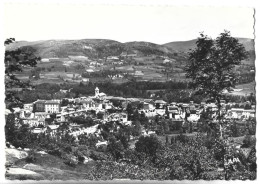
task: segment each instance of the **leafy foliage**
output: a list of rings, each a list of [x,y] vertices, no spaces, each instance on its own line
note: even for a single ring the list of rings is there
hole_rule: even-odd
[[[223,128],[222,115],[220,114],[221,106],[220,100],[223,95],[223,90],[231,91],[233,86],[234,88],[236,83],[236,78],[235,73],[233,69],[236,65],[240,64],[241,60],[245,59],[247,58],[247,54],[243,45],[239,43],[238,39],[236,39],[230,36],[230,32],[226,31],[222,33],[214,40],[210,38],[202,33],[201,34],[196,43],[197,47],[189,53],[189,62],[186,67],[186,77],[192,79],[191,86],[195,89],[195,93],[199,94],[203,94],[214,99],[217,103],[217,107],[218,109],[216,119],[220,120],[219,121],[220,131],[220,137],[222,137],[223,132]]]
[[[152,135],[150,136],[141,136],[138,140],[135,145],[135,149],[136,151],[147,155],[154,156],[155,156],[156,152],[162,147],[162,145],[158,138],[157,139],[156,135]]]
[[[24,67],[35,67],[40,58],[35,56],[34,54],[35,50],[30,47],[22,47],[24,48],[20,48],[13,50],[10,49],[5,51],[5,56],[4,60],[5,66],[5,88],[8,89],[7,91],[6,89],[6,95],[5,102],[6,102],[8,106],[10,103],[19,104],[21,105],[21,99],[16,96],[15,96],[14,92],[9,90],[13,88],[22,88],[22,89],[30,87],[29,83],[20,81],[16,76],[15,73],[20,72],[22,72]],[[5,41],[5,46],[14,42],[15,40],[14,38],[10,38]]]
[[[110,137],[109,139],[109,143],[107,147],[107,150],[117,161],[118,159],[123,157],[124,146],[122,145],[121,141],[117,141],[115,137]]]
[[[221,93],[225,89],[230,91],[232,86],[234,87],[236,80],[235,74],[232,70],[234,66],[240,64],[241,60],[246,59],[247,54],[243,45],[238,42],[238,40],[230,36],[230,32],[226,31],[223,33],[221,33],[219,37],[217,37],[215,41],[210,38],[202,33],[201,34],[196,43],[197,47],[189,53],[189,57],[190,63],[186,66],[187,77],[192,79],[192,86],[200,93],[216,98],[220,98]]]

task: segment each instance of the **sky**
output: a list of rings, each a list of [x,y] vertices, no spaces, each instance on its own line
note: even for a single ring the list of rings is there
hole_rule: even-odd
[[[231,36],[249,38],[254,38],[254,31],[253,27],[254,23],[254,12],[253,8],[241,7],[212,7],[190,6],[138,6],[134,5],[130,6],[122,5],[99,5],[61,4],[41,4],[31,3],[27,4],[17,3],[6,3],[4,6],[4,38],[14,37],[17,40],[34,41],[38,40],[61,39],[89,39],[93,38],[104,39],[110,39],[122,42],[135,41],[147,41],[159,44],[163,44],[173,41],[182,41],[196,39],[202,31],[213,39],[226,29],[231,32]]]

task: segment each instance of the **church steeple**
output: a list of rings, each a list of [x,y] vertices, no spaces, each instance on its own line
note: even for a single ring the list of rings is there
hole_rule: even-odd
[[[99,89],[100,88],[96,87],[95,92],[95,97],[98,97],[99,95]]]

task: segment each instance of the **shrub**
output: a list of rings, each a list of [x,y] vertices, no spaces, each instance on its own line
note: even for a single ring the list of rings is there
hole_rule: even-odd
[[[66,145],[64,149],[64,151],[68,153],[72,152],[72,147],[68,145]]]
[[[208,149],[212,149],[215,143],[215,138],[212,136],[207,136],[204,140],[204,144]]]
[[[190,139],[188,136],[181,134],[177,136],[176,135],[176,140],[177,140],[183,143],[188,143]]]
[[[80,163],[83,163],[85,159],[84,154],[80,151],[78,150],[74,152],[74,154],[77,158]]]
[[[105,152],[107,148],[107,146],[105,145],[101,145],[99,146],[95,149],[99,152]]]
[[[156,137],[158,136],[152,135],[150,136],[146,136],[148,137],[141,136],[135,144],[135,150],[138,152],[140,152],[153,156],[157,153],[155,152],[162,147],[162,145],[158,138]]]
[[[55,156],[61,157],[62,154],[60,150],[58,149],[52,149],[54,150],[49,150],[48,153]]]
[[[34,163],[36,160],[36,154],[34,150],[31,150],[28,152],[28,156],[26,158],[26,162],[30,163]]]
[[[253,139],[251,135],[246,135],[243,141],[243,143],[242,147],[247,148],[253,146],[255,146],[255,142],[256,144],[254,137]]]
[[[85,161],[85,157],[82,155],[78,155],[78,160],[81,164],[82,163]]]
[[[74,155],[68,154],[64,154],[63,157],[64,161],[65,159],[64,163],[72,167],[76,167],[77,163],[78,165],[78,160],[77,159]]]
[[[105,154],[101,152],[93,151],[92,150],[89,157],[94,160],[96,161],[99,160],[107,160],[108,156]]]

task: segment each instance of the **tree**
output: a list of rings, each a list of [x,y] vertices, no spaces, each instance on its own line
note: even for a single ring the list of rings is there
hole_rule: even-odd
[[[132,135],[135,136],[140,136],[142,132],[142,127],[139,121],[134,121],[133,123],[134,125],[132,129]]]
[[[223,91],[227,91],[230,92],[237,82],[237,78],[234,71],[234,66],[239,65],[242,60],[247,58],[247,53],[243,45],[239,43],[238,39],[234,38],[230,36],[230,32],[226,31],[222,33],[214,40],[205,35],[202,32],[196,43],[196,48],[189,53],[189,62],[185,68],[186,72],[186,77],[192,79],[191,85],[194,89],[196,94],[203,95],[207,97],[211,97],[217,104],[217,110],[216,121],[219,125],[220,141],[218,152],[224,163],[225,147],[223,139],[223,132],[224,130],[221,112],[221,105],[220,101],[223,95]],[[227,169],[226,171],[225,177],[227,177]]]
[[[34,54],[35,50],[33,48],[29,47],[24,47],[16,49],[6,48],[4,61],[5,63],[5,80],[6,96],[5,101],[7,108],[11,108],[12,105],[21,105],[21,99],[17,96],[15,94],[12,90],[12,88],[23,88],[21,89],[29,88],[30,86],[28,82],[24,82],[18,79],[15,74],[17,72],[22,72],[24,67],[35,67],[40,58],[35,56]],[[10,44],[11,44],[16,40],[13,38],[9,38],[3,43],[6,47]]]
[[[220,137],[222,137],[222,128],[221,117],[220,113],[221,107],[220,101],[222,97],[222,93],[224,90],[231,91],[235,85],[237,80],[235,74],[233,70],[234,66],[240,64],[241,60],[245,59],[247,58],[247,54],[243,45],[239,43],[238,39],[234,38],[230,36],[230,32],[226,31],[222,33],[214,40],[205,35],[202,32],[196,43],[196,48],[189,53],[189,62],[185,68],[186,72],[186,77],[192,79],[191,85],[195,90],[196,94],[202,94],[206,96],[211,97],[217,102],[218,111],[217,118],[220,125]]]
[[[82,63],[78,64],[74,67],[74,68],[79,71],[84,71],[85,67]]]
[[[139,113],[137,109],[135,109],[132,116],[131,120],[133,121],[137,121],[141,118],[140,117]]]
[[[146,154],[150,156],[155,156],[156,152],[161,148],[162,148],[162,144],[158,138],[157,136],[153,135],[149,136],[141,136],[135,144],[135,149],[138,153],[139,152]]]
[[[133,117],[132,116],[134,111],[133,110],[131,103],[128,103],[127,106],[126,110],[128,114],[128,117]],[[129,118],[129,119],[130,119],[131,118]]]
[[[17,129],[16,125],[15,124],[15,115],[13,114],[8,114],[6,117],[5,133],[6,141],[6,142],[10,142],[12,144],[15,140],[14,134]]]
[[[123,156],[124,147],[122,143],[120,142],[122,141],[117,141],[115,137],[113,136],[112,135],[109,139],[109,142],[107,146],[107,150],[117,161],[120,158],[124,157]]]
[[[175,142],[173,139],[173,145],[166,146],[161,149],[157,150],[155,164],[159,168],[168,168],[170,173],[167,179],[174,180],[175,179],[181,180],[186,179],[191,180],[204,179],[208,179],[207,173],[216,170],[218,164],[210,150],[205,147],[202,140],[203,138],[201,134],[197,134],[199,135],[194,139],[187,140],[185,143],[180,141]],[[218,177],[213,179],[219,179]]]
[[[105,63],[107,60],[107,59],[111,52],[107,46],[100,46],[96,47],[96,49],[97,53],[98,51],[98,56],[101,57],[105,58]]]
[[[169,144],[169,138],[167,134],[166,137],[165,143],[166,145]]]

